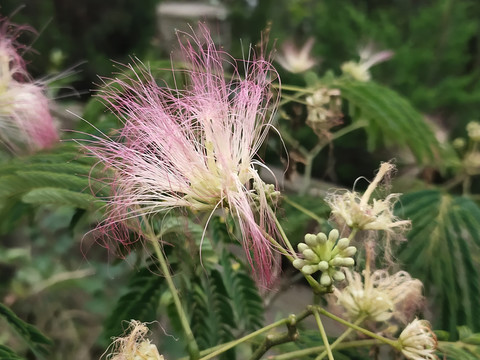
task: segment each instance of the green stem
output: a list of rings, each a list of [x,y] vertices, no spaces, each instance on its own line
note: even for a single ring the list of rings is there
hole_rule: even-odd
[[[318,308],[314,307],[312,310],[316,321],[319,328],[320,333],[325,346],[326,351],[329,360],[334,360],[334,359],[326,333],[323,324],[319,315]]]
[[[400,351],[401,351],[401,346],[398,341],[389,339],[358,326],[347,321],[331,313],[320,307],[314,307],[320,313],[344,325],[360,332],[368,336],[381,341],[386,344],[387,344]]]
[[[305,356],[314,354],[319,352],[325,350],[325,346],[318,346],[309,348],[306,349],[298,350],[283,354],[270,356],[268,359],[271,360],[282,360],[299,359],[305,357]],[[365,340],[356,340],[342,343],[337,346],[337,350],[359,347],[365,347],[383,344],[377,340],[373,339],[367,339]]]
[[[207,353],[208,355],[204,356],[199,360],[207,360],[212,358],[236,346],[257,336],[263,333],[281,325],[286,324],[291,321],[292,315],[288,317],[280,320],[264,327],[241,338],[213,348],[202,351],[202,354]],[[296,317],[296,321],[298,322],[302,320],[311,314],[311,310],[307,309],[297,316]]]
[[[309,187],[311,182],[311,178],[313,167],[313,161],[325,146],[327,143],[323,142],[319,142],[316,146],[309,151],[308,156],[306,156],[305,161],[306,162],[305,167],[303,178],[303,182],[302,187],[300,190],[300,195],[305,195],[308,190]]]
[[[332,350],[336,348],[353,330],[353,329],[349,327],[346,331],[339,336],[330,346]],[[321,360],[327,355],[327,351],[325,350],[314,360]],[[354,324],[355,325],[359,325],[365,318],[366,317],[362,317],[356,320]]]
[[[315,90],[307,88],[292,85],[282,84],[283,85],[277,84],[272,84],[273,87],[280,88],[283,90],[299,92],[306,93],[315,93]]]
[[[297,320],[295,315],[291,314],[286,324],[288,330],[286,333],[276,334],[270,334],[266,336],[261,344],[252,355],[249,360],[259,360],[271,347],[296,340],[299,336],[296,325],[297,324]]]
[[[152,245],[160,265],[161,269],[166,280],[174,302],[178,316],[179,316],[182,327],[187,338],[188,346],[188,352],[190,355],[190,359],[194,360],[199,359],[200,355],[198,346],[188,321],[187,316],[183,308],[176,288],[170,273],[167,262],[156,237],[153,230],[147,220],[145,222],[149,240]]]
[[[332,136],[331,140],[335,140],[351,132],[366,126],[368,122],[364,121],[356,121],[346,126],[333,133]]]
[[[311,181],[313,166],[313,161],[328,143],[329,142],[319,142],[315,147],[311,149],[305,157],[305,168],[302,187],[300,191],[300,195],[305,195],[310,185]],[[353,131],[366,126],[366,122],[361,121],[357,121],[335,132],[329,140],[330,142],[339,138]]]
[[[285,243],[293,255],[293,256],[285,249],[271,236],[268,233],[264,232],[265,237],[291,262],[292,262],[297,258],[296,253],[293,248],[290,242],[276,216],[273,214],[274,219],[280,234]],[[310,286],[311,286],[315,293],[321,294],[326,292],[326,288],[320,284],[311,275],[307,275],[302,273],[306,279]],[[269,211],[273,211],[270,207]]]
[[[273,217],[278,230],[283,240],[287,247],[290,251],[293,256],[294,260],[295,259],[297,258],[296,253],[287,236],[283,228],[271,207],[268,207],[268,210]]]
[[[294,201],[290,199],[286,196],[285,195],[282,199],[288,204],[302,212],[318,222],[320,225],[324,220],[311,211],[302,206]]]
[[[351,242],[355,236],[358,231],[358,228],[352,228],[352,230],[348,237],[348,240]]]

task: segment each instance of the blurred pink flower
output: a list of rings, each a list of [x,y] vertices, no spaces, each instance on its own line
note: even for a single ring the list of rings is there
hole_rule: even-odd
[[[369,69],[377,64],[387,61],[394,56],[394,52],[390,50],[376,51],[373,43],[369,43],[369,44],[363,47],[359,50],[359,54],[360,58],[358,62],[350,61],[342,64],[341,67],[342,72],[349,75],[355,79],[359,81],[366,82],[371,80],[371,75]]]
[[[17,42],[16,38],[22,30],[28,30],[27,27],[13,25],[5,18],[1,18],[0,23],[0,141],[13,151],[25,149],[29,152],[52,146],[58,139],[58,135],[51,116],[48,105],[48,100],[45,95],[44,88],[41,84],[31,80],[19,51],[26,48]]]
[[[173,89],[158,85],[149,70],[144,68],[135,72],[134,67],[129,65],[130,70],[134,71],[134,78],[125,80],[114,79],[102,96],[124,123],[118,140],[98,139],[89,148],[107,168],[113,169],[115,174],[110,184],[113,192],[109,202],[108,218],[99,228],[107,231],[114,230],[118,241],[122,242],[125,228],[137,223],[135,230],[141,233],[139,219],[178,208],[212,212],[219,208],[227,210],[237,218],[244,239],[243,244],[249,261],[254,263],[258,278],[268,283],[271,279],[274,260],[271,246],[264,233],[275,234],[274,218],[267,204],[271,187],[264,185],[254,166],[266,166],[254,158],[270,127],[272,118],[270,105],[275,101],[270,91],[270,85],[276,74],[270,63],[262,58],[244,61],[245,77],[241,80],[236,61],[224,53],[216,49],[207,29],[201,25],[199,36],[184,34],[180,47],[188,69],[183,71],[189,81],[185,90]],[[223,63],[232,66],[233,75],[231,80],[225,80]]]
[[[282,52],[276,56],[276,60],[284,69],[290,72],[295,73],[300,73],[308,70],[317,64],[317,60],[310,55],[311,51],[313,47],[315,40],[312,36],[305,43],[302,48],[298,48],[295,43],[291,40],[286,40],[282,46]]]

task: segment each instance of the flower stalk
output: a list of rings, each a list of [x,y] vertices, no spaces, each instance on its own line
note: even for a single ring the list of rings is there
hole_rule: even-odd
[[[170,273],[167,262],[158,242],[158,239],[153,230],[146,219],[145,223],[147,228],[147,233],[146,237],[153,248],[162,271],[173,299],[175,307],[181,323],[184,332],[187,339],[187,349],[191,360],[196,360],[200,358],[199,348],[189,324],[187,316],[184,310],[176,288]]]

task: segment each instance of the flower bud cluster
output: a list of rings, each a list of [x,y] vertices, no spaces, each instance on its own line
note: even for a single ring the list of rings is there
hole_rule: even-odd
[[[298,243],[298,251],[303,254],[303,259],[297,259],[293,261],[293,266],[305,274],[310,275],[318,271],[322,272],[320,283],[324,286],[328,286],[332,285],[333,281],[341,281],[345,279],[344,273],[340,271],[340,267],[350,267],[354,265],[354,261],[353,257],[357,250],[354,246],[350,246],[350,241],[347,237],[339,239],[339,234],[338,230],[334,229],[327,235],[321,232],[316,235],[310,234],[305,234],[305,243]]]
[[[467,129],[468,137],[472,140],[476,142],[480,142],[480,123],[476,121],[472,121],[468,123],[466,129]]]
[[[264,195],[268,205],[272,206],[276,206],[281,196],[281,192],[275,189],[275,185],[271,184],[259,183],[259,181],[254,181],[253,186],[257,193],[252,195],[252,198],[255,203],[260,203],[262,192]]]

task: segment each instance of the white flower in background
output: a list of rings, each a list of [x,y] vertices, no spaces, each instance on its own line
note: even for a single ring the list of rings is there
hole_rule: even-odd
[[[376,52],[375,51],[372,44],[370,44],[360,49],[359,53],[360,59],[358,62],[353,61],[349,61],[341,65],[341,69],[344,74],[346,74],[359,81],[366,82],[371,80],[371,75],[369,69],[373,66],[377,64],[388,60],[394,55],[394,51],[387,50]]]
[[[401,351],[406,358],[410,360],[435,360],[439,358],[435,355],[435,351],[437,344],[437,340],[436,336],[431,329],[428,321],[415,319],[402,331],[398,340],[401,346]]]
[[[284,69],[290,72],[295,73],[299,73],[304,72],[308,70],[314,66],[318,61],[310,55],[311,51],[315,41],[314,38],[309,38],[302,48],[299,49],[292,40],[286,40],[282,46],[282,50],[281,54],[277,55],[276,60]]]
[[[476,121],[472,121],[468,123],[466,129],[467,129],[468,137],[474,141],[479,142],[480,140],[480,123]]]

